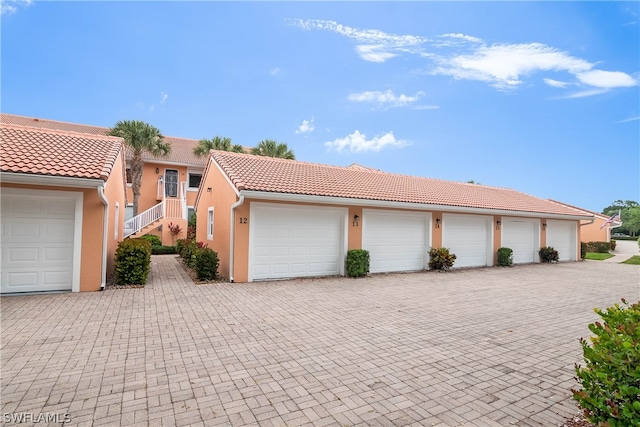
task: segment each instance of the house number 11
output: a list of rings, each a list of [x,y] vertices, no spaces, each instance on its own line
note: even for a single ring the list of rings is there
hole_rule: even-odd
[[[240,224],[247,224],[248,220],[247,221],[247,217],[240,217],[239,220]]]

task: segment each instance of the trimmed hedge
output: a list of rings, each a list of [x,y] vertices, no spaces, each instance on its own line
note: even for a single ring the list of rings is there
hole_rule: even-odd
[[[587,243],[583,242],[581,242],[581,259],[584,260],[588,251],[587,249],[588,249]]]
[[[155,246],[162,246],[162,244],[161,239],[157,236],[149,234],[147,234],[140,237],[142,239],[149,241],[152,247]]]
[[[349,251],[348,249],[345,264],[345,272],[348,277],[361,277],[365,276],[369,272],[370,264],[370,255],[367,250],[359,249],[354,249]]]
[[[152,255],[178,254],[175,246],[152,246],[151,251]]]
[[[433,270],[446,271],[450,269],[453,266],[456,259],[456,255],[450,253],[448,248],[431,248],[429,251],[429,255],[430,259],[428,263],[429,268]]]
[[[193,268],[195,271],[199,280],[210,280],[216,277],[219,264],[217,253],[208,247],[197,248],[193,256]]]
[[[622,426],[640,426],[640,302],[630,305],[623,299],[624,306],[616,304],[605,311],[597,309],[593,310],[602,318],[604,323],[598,322],[587,325],[595,336],[590,338],[590,342],[581,338],[580,341],[583,351],[585,366],[575,365],[578,383],[582,386],[582,390],[572,390],[574,398],[583,410],[586,418],[593,424],[613,427]]]
[[[513,263],[513,250],[510,248],[502,247],[498,249],[497,254],[498,265],[503,266],[511,266]]]
[[[600,253],[607,253],[611,250],[611,246],[612,246],[610,242],[598,241],[591,241],[586,243],[587,247],[587,252]]]
[[[541,262],[545,262],[550,263],[559,261],[559,256],[558,251],[553,248],[554,247],[547,246],[546,247],[542,247],[539,251]]]
[[[120,242],[116,251],[115,258],[115,271],[116,283],[120,285],[145,285],[150,269],[151,245],[148,240],[140,238],[127,238]]]

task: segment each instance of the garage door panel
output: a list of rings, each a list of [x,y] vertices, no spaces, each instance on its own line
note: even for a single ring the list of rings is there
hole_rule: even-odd
[[[77,204],[82,200],[82,195],[65,192],[34,190],[22,190],[13,192],[9,190],[2,193],[2,274],[0,290],[2,293],[13,292],[26,292],[60,290],[72,290],[74,278],[74,245],[81,241],[75,237],[76,223],[75,213]]]
[[[456,254],[456,260],[453,267],[474,267],[491,265],[493,257],[492,254],[492,236],[490,230],[490,226],[492,222],[492,217],[480,216],[448,214],[443,214],[443,222],[442,226],[443,234],[443,246],[449,249],[451,253]]]
[[[559,259],[561,261],[576,261],[577,243],[577,236],[576,223],[573,221],[559,221],[551,220],[547,222],[547,246],[551,246],[558,251]]]
[[[502,219],[502,239],[501,246],[511,248],[513,252],[513,264],[530,263],[536,262],[536,256],[539,246],[539,221],[527,219]]]
[[[259,280],[298,277],[334,275],[340,274],[340,261],[344,255],[341,246],[346,209],[279,205],[269,205],[254,203],[251,208],[252,221],[250,253],[250,280]]]
[[[363,249],[368,250],[370,254],[370,269],[371,273],[407,271],[417,271],[426,268],[425,257],[428,239],[428,215],[422,213],[382,211],[376,210],[364,210],[363,215]]]

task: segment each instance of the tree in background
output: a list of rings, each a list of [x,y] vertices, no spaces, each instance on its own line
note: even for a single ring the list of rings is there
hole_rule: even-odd
[[[295,156],[293,150],[289,149],[286,143],[279,143],[273,140],[266,139],[261,141],[257,146],[251,149],[251,154],[263,156],[281,158],[286,159],[295,160]]]
[[[141,193],[140,192],[144,161],[142,157],[144,153],[148,153],[156,157],[165,157],[170,153],[171,147],[170,143],[165,143],[164,138],[159,129],[145,122],[125,120],[117,122],[114,127],[109,130],[109,135],[123,138],[127,149],[133,154],[130,162],[133,198],[133,215],[138,215],[138,200]]]
[[[629,200],[625,201],[620,200],[616,200],[609,206],[603,209],[602,213],[607,216],[611,216],[619,212],[621,213],[621,219],[623,225],[615,228],[615,232],[625,233],[636,236],[640,230],[640,204],[637,202]]]
[[[232,144],[231,138],[225,137],[221,137],[217,135],[210,139],[204,139],[200,140],[198,144],[193,151],[196,156],[200,157],[204,156],[208,154],[210,150],[217,150],[235,152],[240,153],[244,153],[245,151],[242,145],[236,144]]]

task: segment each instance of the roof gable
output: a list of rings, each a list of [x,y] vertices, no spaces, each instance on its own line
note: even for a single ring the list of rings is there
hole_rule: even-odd
[[[3,123],[0,127],[0,135],[2,142],[2,155],[0,159],[0,171],[5,172],[38,175],[107,180],[123,147],[123,142],[121,138],[64,131],[12,125]]]
[[[10,125],[27,126],[34,128],[71,132],[95,135],[107,136],[111,128],[88,125],[77,124],[37,118],[2,113],[0,116],[0,123]],[[149,153],[143,153],[143,159],[147,162],[158,162],[172,164],[177,164],[191,166],[200,168],[204,167],[207,157],[197,157],[192,151],[199,141],[191,139],[165,136],[164,140],[172,145],[171,152],[165,157],[155,157]],[[128,149],[125,157],[129,160],[132,156]]]
[[[212,151],[211,155],[238,190],[249,190],[254,191],[370,200],[487,209],[591,217],[583,211],[564,206],[510,189],[387,173],[366,168],[341,167],[317,164],[259,156],[218,151]]]

